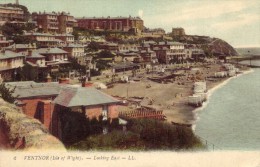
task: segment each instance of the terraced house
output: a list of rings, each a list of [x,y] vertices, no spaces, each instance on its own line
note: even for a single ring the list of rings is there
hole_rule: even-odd
[[[62,12],[47,12],[43,11],[45,12],[33,13],[32,12],[32,17],[34,21],[36,21],[39,28],[41,30],[46,33],[50,33],[52,34],[59,33],[63,34],[64,32],[65,34],[70,33],[70,35],[73,31],[73,28],[76,24],[77,26],[77,21],[75,20],[73,16],[70,15],[70,13]]]
[[[86,18],[88,17],[76,18],[76,19],[78,23],[78,27],[80,28],[92,30],[102,30],[115,31],[119,31],[126,32],[132,29],[133,30],[136,32],[140,32],[143,31],[144,27],[144,23],[142,19],[138,17],[130,17],[132,16],[126,17],[112,17],[108,16],[109,17],[92,17]]]
[[[0,53],[0,78],[3,80],[12,80],[12,78],[14,78],[16,74],[16,70],[19,68],[24,66],[24,60],[25,56],[24,55],[20,53],[16,53],[11,51],[6,51],[3,49]]]
[[[13,7],[9,7],[6,5],[0,5],[0,22],[4,23],[8,21],[24,21],[25,16],[24,15],[24,11],[20,8]]]

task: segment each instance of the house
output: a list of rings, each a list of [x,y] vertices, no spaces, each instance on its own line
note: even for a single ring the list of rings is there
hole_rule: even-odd
[[[42,67],[47,67],[46,64],[45,57],[46,59],[46,57],[40,54],[39,54],[37,50],[28,50],[27,52],[23,52],[23,55],[27,56],[25,58],[25,60],[28,62],[33,66],[41,68]]]
[[[186,58],[186,54],[184,46],[184,44],[179,42],[172,42],[170,46],[170,48],[167,52],[166,54],[167,60],[170,63],[183,62]]]
[[[73,43],[74,41],[74,36],[71,34],[55,34],[54,37],[55,35],[55,39],[59,39],[60,40],[64,43]]]
[[[6,5],[2,5],[1,3],[0,8],[0,22],[15,21],[24,21],[25,17],[24,11],[20,8],[14,7],[9,7]]]
[[[7,40],[6,37],[1,34],[0,35],[0,49],[6,47],[7,47],[13,44],[13,40]]]
[[[70,13],[62,12],[47,12],[43,11],[45,12],[33,13],[32,12],[32,17],[35,22],[36,20],[39,29],[46,33],[53,33],[51,34],[58,33],[70,33],[70,35],[73,31],[73,27],[76,25],[76,21],[73,16],[70,15]]]
[[[134,29],[136,33],[138,30],[139,32],[143,30],[144,28],[144,23],[142,19],[138,17],[130,17],[132,16],[126,17],[113,17],[107,16],[109,17],[88,17],[76,18],[76,19],[78,23],[78,27],[81,28],[91,30],[100,30],[105,31],[103,30],[114,31],[121,31],[126,32],[132,29]]]
[[[18,53],[19,52],[28,52],[28,50],[32,49],[36,49],[36,44],[34,44],[36,43],[32,44],[28,43],[30,44],[14,44],[4,48],[7,50],[13,51]]]
[[[20,53],[16,53],[11,51],[2,50],[0,53],[0,78],[4,80],[11,80],[15,77],[17,69],[24,66],[24,60],[25,56],[24,55]]]
[[[156,56],[156,53],[149,48],[145,48],[147,49],[140,50],[139,53],[142,58],[144,64],[145,63],[158,62],[158,60]]]
[[[192,60],[198,61],[200,59],[204,58],[205,56],[204,50],[197,47],[198,46],[192,45],[187,45],[186,47],[185,45],[185,50],[187,58],[191,59]]]
[[[63,43],[64,43],[61,39],[57,39],[55,35],[50,34],[46,33],[24,33],[23,35],[24,37],[28,37],[31,41],[36,43],[38,48],[43,47],[56,47]]]
[[[89,120],[95,119],[99,121],[100,117],[103,117],[103,120],[108,120],[111,122],[114,118],[118,118],[118,113],[117,106],[120,101],[119,101],[108,95],[94,88],[90,87],[81,87],[74,85],[68,85],[68,79],[60,79],[59,83],[55,82],[45,83],[36,83],[32,81],[18,82],[10,82],[5,84],[10,88],[15,87],[16,88],[12,96],[16,97],[16,105],[22,109],[24,113],[30,117],[35,118],[39,120],[49,129],[50,133],[62,140],[62,126],[61,118],[64,113],[71,112],[75,112],[80,113],[84,116]]]
[[[145,37],[159,37],[165,35],[165,30],[161,28],[156,28],[154,29],[146,29],[142,32],[142,36]]]
[[[118,51],[119,53],[128,52],[138,52],[140,46],[136,44],[118,44]]]
[[[183,28],[179,27],[175,28],[172,28],[172,36],[174,37],[178,36],[176,37],[181,36],[185,36],[185,30]]]
[[[78,44],[69,43],[62,45],[60,48],[66,51],[67,53],[68,51],[68,57],[75,58],[83,57],[84,55],[84,45]]]
[[[106,42],[104,43],[99,45],[100,47],[100,49],[109,50],[111,52],[117,52],[118,50],[118,44],[116,43]]]
[[[39,54],[45,56],[45,62],[48,67],[51,73],[52,72],[58,72],[60,66],[66,66],[64,65],[71,63],[68,60],[68,52],[65,51],[61,49],[57,48],[41,48],[36,50]]]
[[[137,59],[135,58],[139,58],[141,57],[139,53],[131,52],[118,52],[114,59],[115,62],[126,62],[124,61],[129,62],[133,62]]]

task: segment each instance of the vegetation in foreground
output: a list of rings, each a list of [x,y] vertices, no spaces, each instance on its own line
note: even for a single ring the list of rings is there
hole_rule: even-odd
[[[103,151],[120,150],[145,151],[152,150],[173,150],[178,151],[182,150],[203,149],[204,147],[200,140],[195,136],[191,128],[180,126],[175,126],[168,123],[150,119],[141,119],[137,120],[130,120],[128,126],[128,131],[124,132],[121,130],[115,130],[107,134],[100,134],[89,136],[79,142],[69,146],[68,147],[69,150],[82,150],[80,151],[89,150],[99,150]]]

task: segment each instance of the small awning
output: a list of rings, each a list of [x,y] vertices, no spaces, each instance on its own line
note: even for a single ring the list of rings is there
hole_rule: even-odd
[[[119,119],[119,125],[127,125],[127,121],[120,118]]]

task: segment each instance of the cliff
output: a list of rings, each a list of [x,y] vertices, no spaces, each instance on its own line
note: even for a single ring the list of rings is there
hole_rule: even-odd
[[[175,38],[174,39],[180,42],[191,44],[195,44],[199,46],[204,50],[207,55],[211,55],[218,56],[222,55],[229,56],[237,56],[238,54],[237,52],[230,44],[223,40],[218,38],[213,38],[206,36],[188,35],[184,35],[186,36],[183,36]]]
[[[51,150],[66,151],[64,146],[58,139],[51,135],[48,131],[38,120],[28,117],[22,113],[19,109],[12,105],[0,99],[0,150],[26,150],[24,151],[33,150]]]

